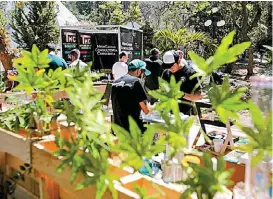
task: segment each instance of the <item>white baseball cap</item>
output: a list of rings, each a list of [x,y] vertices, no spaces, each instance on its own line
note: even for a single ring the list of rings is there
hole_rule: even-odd
[[[167,51],[163,56],[163,63],[166,64],[173,64],[177,62],[178,62],[179,56],[175,51]]]

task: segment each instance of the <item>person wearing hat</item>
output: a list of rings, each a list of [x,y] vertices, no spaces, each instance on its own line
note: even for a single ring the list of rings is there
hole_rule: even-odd
[[[165,69],[162,74],[162,78],[170,83],[170,79],[173,74],[174,78],[175,76],[176,82],[181,81],[182,81],[182,83],[180,89],[184,94],[182,101],[183,102],[179,104],[180,112],[181,112],[185,114],[190,115],[192,114],[192,108],[193,108],[189,103],[193,101],[199,100],[203,98],[203,95],[199,94],[192,94],[193,90],[195,87],[199,82],[198,78],[196,77],[192,79],[190,77],[196,73],[196,71],[190,66],[186,65],[185,66],[181,60],[182,58],[177,52],[173,50],[174,51],[168,51],[164,54],[163,59],[163,66]],[[200,90],[200,86],[199,85],[196,90]]]
[[[46,72],[48,72],[51,68],[53,71],[60,67],[64,70],[65,69],[67,68],[67,64],[66,64],[65,60],[60,57],[56,55],[56,48],[54,44],[49,43],[49,44],[46,45],[46,49],[48,49],[49,55],[48,53],[48,58],[52,59],[51,60],[50,64],[49,62],[49,66],[50,67],[46,68]]]
[[[87,65],[87,64],[80,60],[80,51],[77,49],[72,49],[74,50],[70,51],[70,57],[72,62],[69,66],[69,68],[73,68],[78,67],[79,71],[80,70],[84,69]]]
[[[129,63],[128,68],[128,74],[125,75],[116,80],[112,84],[112,91],[111,95],[113,112],[114,119],[114,123],[120,126],[129,131],[129,124],[128,117],[131,116],[136,122],[142,131],[142,132],[146,131],[140,118],[141,109],[145,114],[149,114],[149,110],[145,102],[147,99],[146,93],[144,89],[142,84],[141,79],[151,74],[151,72],[146,69],[146,63],[138,59],[135,59]]]

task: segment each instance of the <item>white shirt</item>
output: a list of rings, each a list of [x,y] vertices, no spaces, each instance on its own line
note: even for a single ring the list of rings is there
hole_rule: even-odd
[[[70,68],[74,68],[75,67],[79,64],[79,68],[80,70],[84,69],[87,65],[87,64],[78,59],[76,60],[69,65]]]
[[[112,69],[112,73],[114,77],[114,80],[116,80],[125,75],[128,73],[128,67],[126,63],[122,62],[117,62],[113,65]]]

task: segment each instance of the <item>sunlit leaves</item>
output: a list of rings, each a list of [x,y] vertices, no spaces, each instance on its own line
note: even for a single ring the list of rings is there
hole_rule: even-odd
[[[235,89],[232,93],[230,89],[229,78],[225,76],[223,83],[223,85],[215,85],[208,91],[208,95],[213,108],[214,108],[219,115],[220,119],[223,123],[225,123],[230,119],[237,119],[239,118],[238,111],[248,108],[248,103],[241,100],[242,96],[244,95],[247,90],[248,89],[243,87],[236,89]]]
[[[216,193],[219,192],[223,191],[223,187],[231,184],[231,180],[230,179],[232,172],[225,169],[223,157],[218,157],[217,163],[217,167],[215,169],[212,161],[212,157],[209,153],[204,153],[203,158],[204,165],[200,165],[192,163],[189,163],[189,168],[186,168],[187,174],[188,172],[189,178],[185,179],[182,183],[189,186],[183,193],[180,198],[186,199],[191,196],[191,194],[195,192],[199,199],[199,197],[204,198],[202,197],[209,198],[213,198]]]
[[[171,31],[167,29],[165,29],[156,32],[153,38],[153,43],[157,46],[164,51],[166,51],[172,48],[176,49],[182,46],[192,42],[201,41],[211,48],[214,48],[210,39],[205,33],[201,32],[193,32],[195,33],[190,32],[186,29],[180,29],[176,32]]]
[[[252,121],[254,125],[254,128],[250,127],[246,127],[239,124],[235,124],[247,135],[248,140],[248,144],[240,146],[239,147],[240,150],[253,154],[252,161],[252,165],[255,166],[265,158],[273,156],[272,155],[272,112],[271,112],[267,115],[263,116],[263,114],[256,104],[252,101],[250,101],[249,104],[249,110],[251,114]]]
[[[119,140],[118,145],[113,148],[114,151],[125,153],[127,157],[124,161],[126,164],[131,166],[137,170],[141,168],[143,165],[143,159],[145,158],[149,159],[150,158],[154,155],[158,153],[163,152],[165,148],[164,145],[158,144],[160,143],[154,143],[156,144],[152,145],[155,132],[155,130],[153,126],[149,125],[146,131],[142,134],[142,133],[137,124],[131,117],[129,117],[130,131],[130,132],[127,131],[121,127],[115,124],[112,124],[112,128]]]
[[[234,62],[238,59],[238,56],[244,52],[250,45],[252,43],[248,42],[244,42],[239,44],[237,44],[231,47],[230,46],[233,42],[234,34],[235,36],[235,31],[231,31],[227,36],[223,38],[220,45],[217,49],[214,55],[205,60],[194,52],[192,50],[188,53],[191,59],[195,64],[195,68],[197,72],[198,73],[194,75],[197,76],[209,76],[215,70],[226,64]]]
[[[160,89],[152,91],[149,91],[149,94],[153,97],[159,100],[159,101],[157,104],[156,109],[159,111],[163,111],[164,113],[168,113],[171,111],[172,107],[172,103],[175,102],[176,104],[184,94],[180,89],[182,83],[181,81],[177,83],[173,75],[171,78],[170,83],[169,83],[161,78],[159,78],[159,81]]]
[[[48,51],[47,49],[41,52],[39,50],[36,45],[33,45],[32,50],[33,51],[29,52],[24,50],[22,52],[22,57],[13,60],[16,68],[22,66],[27,67],[44,68],[48,67],[48,65],[51,61],[52,60],[47,57],[48,55]]]
[[[187,142],[186,137],[190,130],[192,126],[194,121],[194,117],[189,117],[185,122],[181,117],[178,104],[184,93],[180,91],[182,81],[176,82],[174,76],[171,76],[170,83],[160,78],[159,81],[160,89],[154,91],[150,91],[149,94],[155,98],[159,100],[156,105],[155,108],[164,120],[164,124],[153,124],[153,125],[157,132],[166,133],[166,142],[169,143],[174,150],[179,150],[185,147]]]

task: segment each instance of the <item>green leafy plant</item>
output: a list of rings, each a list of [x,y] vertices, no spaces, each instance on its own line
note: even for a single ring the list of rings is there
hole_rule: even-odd
[[[0,71],[0,93],[5,91],[7,87],[6,88],[7,85],[5,84],[7,84],[3,73]]]
[[[61,103],[58,106],[61,110],[63,114],[67,116],[68,123],[74,122],[77,136],[75,138],[71,137],[71,142],[63,139],[57,136],[55,141],[59,149],[54,155],[63,157],[62,163],[58,166],[57,171],[60,172],[67,167],[71,168],[71,175],[70,182],[74,183],[77,175],[81,173],[84,177],[82,181],[77,185],[77,189],[82,189],[88,186],[93,185],[97,185],[96,198],[101,198],[108,187],[112,191],[113,198],[117,198],[117,192],[114,188],[113,181],[116,177],[109,173],[109,165],[108,160],[111,143],[110,125],[105,122],[105,114],[101,109],[103,102],[101,99],[103,94],[96,90],[93,86],[92,77],[86,76],[84,82],[77,81],[71,82],[71,86],[68,92],[69,97],[71,101],[71,104],[67,102]]]
[[[126,157],[124,161],[125,164],[130,166],[137,170],[141,168],[142,167],[144,163],[143,159],[150,159],[152,156],[164,151],[165,147],[164,146],[161,142],[158,142],[153,145],[153,140],[155,133],[155,128],[151,125],[148,126],[146,131],[142,134],[142,132],[135,121],[130,116],[129,118],[130,132],[127,131],[121,127],[115,124],[112,124],[112,128],[114,132],[118,138],[118,144],[115,146],[113,146],[113,151],[124,153],[126,154]]]
[[[239,149],[246,152],[254,154],[256,154],[252,156],[252,163],[251,161],[252,166],[255,166],[265,158],[270,157],[272,157],[272,112],[265,116],[263,116],[263,113],[253,101],[249,101],[249,109],[254,127],[247,127],[237,123],[236,125],[245,133],[246,133],[248,140],[248,144],[239,146]]]
[[[152,182],[151,181],[152,186],[159,191],[157,192],[159,193],[157,193],[150,195],[148,194],[146,189],[141,187],[140,186],[136,184],[134,185],[134,189],[139,195],[140,199],[155,199],[161,196],[162,194],[163,196],[166,194],[161,192],[163,191],[159,190],[159,188]]]
[[[187,48],[188,50],[188,45],[195,42],[200,41],[202,42],[210,48],[208,49],[213,49],[214,47],[212,40],[204,33],[202,32],[193,32],[195,33],[190,32],[186,29],[179,29],[179,30],[175,32],[170,30],[164,29],[165,30],[160,30],[156,32],[153,38],[153,44],[158,47],[163,50],[161,51],[166,51],[170,49],[177,49],[181,47]]]
[[[235,31],[233,31],[223,38],[220,45],[217,49],[214,55],[210,57],[206,60],[195,53],[195,52],[191,51],[187,54],[189,54],[191,60],[195,63],[197,73],[191,78],[198,76],[206,77],[211,75],[213,71],[217,69],[226,64],[234,62],[238,59],[238,56],[242,54],[251,44],[251,42],[245,42],[229,47],[233,42],[233,39],[235,35]]]
[[[233,119],[239,119],[238,111],[249,108],[248,107],[248,103],[242,100],[242,96],[246,93],[247,89],[246,87],[242,87],[238,88],[233,91],[231,91],[231,90],[228,77],[225,77],[222,85],[218,86],[219,85],[213,85],[213,87],[209,89],[208,94],[211,103],[213,108],[217,113],[219,115],[220,119],[223,123],[227,123],[228,120],[232,118]]]
[[[207,153],[203,153],[203,159],[204,165],[198,165],[193,163],[189,163],[190,166],[186,169],[186,171],[189,177],[181,183],[189,186],[182,194],[180,198],[186,199],[191,197],[192,193],[196,193],[198,199],[213,199],[214,195],[218,192],[224,191],[223,187],[226,186],[231,185],[230,179],[232,172],[225,169],[223,156],[214,161],[217,161],[217,166],[213,163],[212,156]]]
[[[156,99],[160,100],[159,101],[154,108],[164,120],[165,124],[153,124],[156,130],[156,131],[166,133],[166,142],[171,145],[171,151],[173,151],[172,156],[178,151],[186,146],[186,136],[189,132],[189,131],[192,126],[194,121],[194,117],[189,117],[185,122],[181,117],[178,104],[180,100],[184,93],[180,91],[180,87],[183,82],[176,82],[173,75],[169,83],[161,78],[159,79],[160,89],[154,91],[150,91],[149,94]]]
[[[48,50],[40,51],[34,44],[31,52],[26,51],[22,50],[22,55],[20,58],[14,59],[14,64],[18,72],[18,76],[11,76],[10,79],[20,82],[18,86],[13,89],[25,91],[28,96],[32,95],[35,91],[37,96],[35,101],[31,104],[23,105],[7,112],[0,116],[0,117],[3,122],[3,127],[12,130],[18,130],[19,127],[27,129],[30,128],[36,128],[41,135],[50,131],[50,126],[52,121],[57,118],[58,114],[50,112],[49,107],[53,107],[52,103],[54,102],[54,94],[65,88],[66,77],[69,73],[69,70],[61,70],[61,68],[56,69],[55,71],[49,70],[48,74],[45,73],[45,68],[49,67],[50,59],[46,56],[48,56]]]

